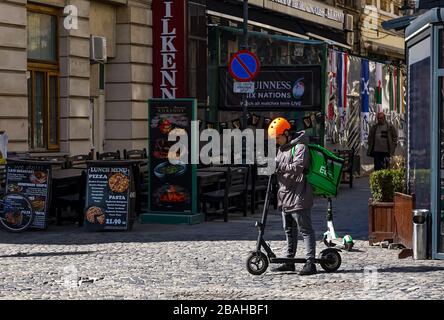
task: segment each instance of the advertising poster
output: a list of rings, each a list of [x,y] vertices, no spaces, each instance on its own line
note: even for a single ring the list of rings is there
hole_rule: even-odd
[[[260,72],[254,81],[255,92],[246,94],[246,96],[249,110],[270,110],[305,111],[321,111],[321,66],[305,66],[303,67],[262,67]],[[219,103],[220,109],[235,110],[241,110],[241,106],[242,94],[234,93],[233,89],[234,81],[226,68],[220,68],[220,88]]]
[[[51,167],[50,165],[22,162],[8,161],[6,168],[6,190],[9,192],[18,192],[26,196],[30,201],[35,214],[32,228],[39,229],[47,229],[47,219],[50,207],[50,196]]]
[[[128,230],[131,205],[130,206],[132,185],[133,184],[130,166],[117,165],[119,164],[105,166],[100,164],[88,163],[87,176],[87,186],[85,220],[85,227],[89,230],[95,231],[108,230]]]
[[[194,166],[191,163],[191,128],[191,121],[195,119],[196,109],[196,104],[194,99],[176,99],[172,100],[160,99],[153,99],[149,101],[149,152],[150,156],[149,171],[150,176],[149,191],[149,210],[153,212],[182,213],[190,213],[195,212],[196,204],[195,205],[196,198],[195,191],[196,179]],[[170,149],[177,141],[168,141],[168,134],[174,130],[175,135],[182,136],[186,142],[187,146],[179,150],[174,154],[169,154]],[[183,157],[188,160],[185,162]]]

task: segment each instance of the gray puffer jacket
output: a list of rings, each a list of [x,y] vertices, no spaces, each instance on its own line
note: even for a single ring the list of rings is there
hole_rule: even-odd
[[[308,182],[306,178],[305,172],[308,168],[310,163],[310,154],[307,146],[308,142],[308,138],[305,134],[305,130],[295,133],[295,138],[289,143],[280,147],[276,157],[276,174],[279,186],[278,195],[278,204],[284,212],[289,213],[299,210],[311,209],[313,203],[313,191],[311,186]],[[292,156],[292,147],[296,148]]]

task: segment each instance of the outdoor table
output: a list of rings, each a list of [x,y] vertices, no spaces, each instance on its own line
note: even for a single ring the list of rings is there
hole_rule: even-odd
[[[255,201],[256,186],[255,176],[257,173],[257,165],[244,165],[246,166],[250,166],[251,188],[251,214],[255,213],[254,205]],[[230,165],[226,165],[224,166],[215,166],[200,168],[199,167],[198,172],[227,172],[230,167],[232,171],[237,165],[229,166]]]
[[[212,182],[217,182],[221,176],[222,177],[225,173],[221,171],[213,171],[215,172],[207,171],[202,171],[199,169],[196,174],[198,179],[198,188],[199,192],[201,191],[201,187],[206,185]]]

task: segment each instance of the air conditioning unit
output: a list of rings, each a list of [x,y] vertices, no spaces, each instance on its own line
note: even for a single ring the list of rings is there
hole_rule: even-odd
[[[345,16],[344,25],[344,29],[347,31],[353,31],[353,16],[349,14],[346,14]]]
[[[106,43],[106,38],[104,37],[97,36],[91,35],[90,44],[90,60],[94,62],[103,63],[107,62]]]

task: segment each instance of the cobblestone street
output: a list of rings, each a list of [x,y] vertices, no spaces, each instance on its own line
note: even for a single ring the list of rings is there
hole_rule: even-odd
[[[254,250],[257,233],[253,223],[261,214],[245,218],[232,214],[228,223],[213,221],[197,225],[135,225],[133,231],[125,233],[89,233],[70,225],[59,227],[51,225],[47,231],[31,231],[21,234],[11,234],[0,230],[0,299],[228,299],[444,299],[444,261],[415,261],[410,258],[399,260],[397,255],[400,251],[384,249],[377,246],[369,247],[367,239],[367,200],[369,196],[368,179],[357,179],[354,188],[342,187],[340,195],[333,203],[335,214],[335,226],[339,234],[351,233],[356,243],[353,252],[342,252],[342,265],[338,272],[328,275],[318,266],[319,273],[315,276],[301,277],[296,272],[274,273],[269,270],[260,276],[252,276],[246,271],[245,260],[249,251]],[[281,253],[284,243],[284,235],[279,214],[275,213],[270,215],[265,237],[277,254]],[[319,241],[326,226],[325,219],[326,201],[320,198],[313,210],[314,224]],[[301,240],[297,255],[303,256],[303,245]],[[318,242],[318,252],[326,246]]]

